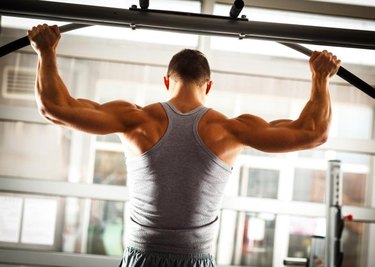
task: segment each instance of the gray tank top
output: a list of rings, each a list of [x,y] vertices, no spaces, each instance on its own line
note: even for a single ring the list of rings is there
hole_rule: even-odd
[[[140,249],[162,252],[190,254],[212,253],[211,248],[218,219],[218,214],[225,186],[232,168],[220,159],[204,144],[199,136],[197,129],[199,121],[208,109],[201,106],[187,113],[180,113],[171,103],[160,103],[166,112],[168,119],[168,126],[164,135],[153,148],[139,156],[127,159],[128,182],[130,195],[130,224],[127,230],[127,245]]]

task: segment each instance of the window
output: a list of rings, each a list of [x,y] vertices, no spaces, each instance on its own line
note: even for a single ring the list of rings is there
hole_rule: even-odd
[[[295,176],[293,190],[293,200],[299,201],[318,202],[323,203],[325,196],[325,182],[326,172],[321,170],[297,169],[295,171]]]
[[[298,160],[296,163],[296,167],[294,171],[293,200],[300,201],[323,203],[325,198],[326,168],[321,169],[320,167],[324,162],[320,163],[314,159],[331,157],[333,159],[339,159],[342,163],[342,201],[343,205],[356,206],[362,206],[371,205],[368,199],[369,193],[368,189],[369,177],[370,156],[363,154],[349,153],[330,151],[325,152],[318,150],[311,150],[307,151],[299,152],[301,167],[305,159],[309,158],[311,163],[315,161],[316,163],[304,168],[297,167],[299,166]]]
[[[90,199],[81,199],[69,197],[63,198],[32,195],[0,193],[0,247],[11,247],[27,249],[34,249],[60,252],[81,253],[104,255],[121,256],[125,247],[124,238],[126,227],[126,223],[124,220],[127,202],[105,201]]]
[[[319,236],[325,236],[325,218],[292,217],[290,217],[288,257],[309,257],[309,254],[312,243],[312,236],[316,235]],[[367,241],[366,234],[368,231],[365,224],[357,222],[346,222],[342,238],[344,258],[343,266],[347,267],[352,266],[365,266],[366,258],[367,253],[371,253],[365,244]]]
[[[320,1],[327,2],[336,3],[349,4],[356,5],[371,6],[375,6],[375,3],[371,0],[358,0],[354,2],[350,0],[322,0]]]
[[[248,171],[247,179],[247,185],[246,196],[250,197],[273,198],[277,198],[278,189],[279,175],[279,171],[275,170],[259,169],[250,168]]]
[[[20,122],[0,121],[0,159],[0,175],[5,176],[11,176],[27,178],[46,179],[63,180],[67,180],[69,162],[70,142],[70,132],[66,129],[46,124],[40,124]]]
[[[61,199],[55,197],[37,196],[5,193],[0,193],[0,247],[8,246],[12,247],[29,248],[36,248],[49,250],[52,249],[59,249],[61,238],[56,237],[56,231],[60,231],[58,220],[62,220],[62,204]]]
[[[325,218],[298,217],[289,217],[289,236],[288,257],[309,258],[310,248],[312,241],[312,236],[325,236],[326,229]]]
[[[372,129],[374,125],[374,116],[372,108],[364,106],[345,105],[335,104],[332,109],[333,114],[332,127],[330,131],[330,136],[346,138],[361,139],[372,139]]]
[[[258,215],[252,214],[246,214],[244,223],[243,236],[243,243],[241,259],[241,265],[245,265],[249,266],[253,265],[258,266],[268,266],[272,265],[273,257],[274,240],[275,230],[275,222],[274,218],[261,218],[263,217]]]
[[[59,221],[63,230],[56,231],[56,237],[62,233],[63,237],[60,251],[65,252],[91,254],[116,256],[120,257],[122,254],[126,245],[124,238],[127,230],[127,222],[125,219],[128,215],[128,201],[114,201],[94,199],[81,199],[67,196],[64,200],[64,207],[65,213],[64,218]]]
[[[294,12],[245,7],[241,13],[247,16],[250,21],[255,21],[304,25],[339,28],[350,29],[368,30],[375,31],[375,22],[368,20],[351,19]],[[275,42],[250,39],[239,40],[234,38],[211,37],[211,48],[215,50],[238,52],[272,56],[296,58],[304,59],[307,57],[297,52],[292,50]],[[343,62],[367,65],[374,65],[375,59],[375,55],[372,50],[344,48],[336,47],[329,47],[330,51],[334,52]],[[214,14],[217,15],[229,16],[229,11],[232,6],[220,4],[215,4],[214,9]],[[327,49],[327,47],[312,45],[304,45],[312,50],[320,50]]]
[[[126,186],[126,169],[125,160],[123,152],[103,151],[97,149],[95,157],[95,163],[94,172],[93,183],[102,184],[119,185]]]
[[[275,227],[275,216],[272,214],[260,214],[240,212],[236,212],[227,210],[223,210],[221,214],[220,223],[220,230],[218,238],[217,251],[216,253],[218,265],[231,265],[254,266],[272,266],[274,245]]]
[[[87,253],[92,254],[119,256],[123,255],[124,247],[124,241],[123,239],[125,230],[124,215],[125,204],[121,202],[108,201],[92,200],[87,237]]]

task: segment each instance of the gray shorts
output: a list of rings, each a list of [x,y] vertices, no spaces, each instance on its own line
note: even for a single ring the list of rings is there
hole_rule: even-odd
[[[216,265],[214,260],[211,254],[186,255],[178,254],[174,254],[154,252],[148,252],[129,247],[128,247],[125,252],[122,260],[119,267],[215,267]]]

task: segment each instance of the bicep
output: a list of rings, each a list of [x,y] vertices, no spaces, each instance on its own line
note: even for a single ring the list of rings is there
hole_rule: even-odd
[[[314,137],[311,132],[301,129],[296,121],[282,120],[277,123],[269,123],[259,117],[251,115],[243,115],[231,120],[231,132],[236,140],[243,145],[252,147],[265,152],[286,152],[310,148],[316,145],[313,141]]]
[[[268,123],[272,126],[278,126],[276,127],[284,126],[288,126],[294,121],[287,119],[278,119],[280,120],[275,120]]]

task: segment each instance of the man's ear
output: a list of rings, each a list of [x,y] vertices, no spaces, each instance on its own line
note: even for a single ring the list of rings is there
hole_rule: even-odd
[[[169,77],[165,76],[164,77],[164,83],[166,87],[167,90],[169,90]]]
[[[206,94],[207,95],[211,89],[212,85],[212,80],[209,81],[208,83],[207,81]]]

